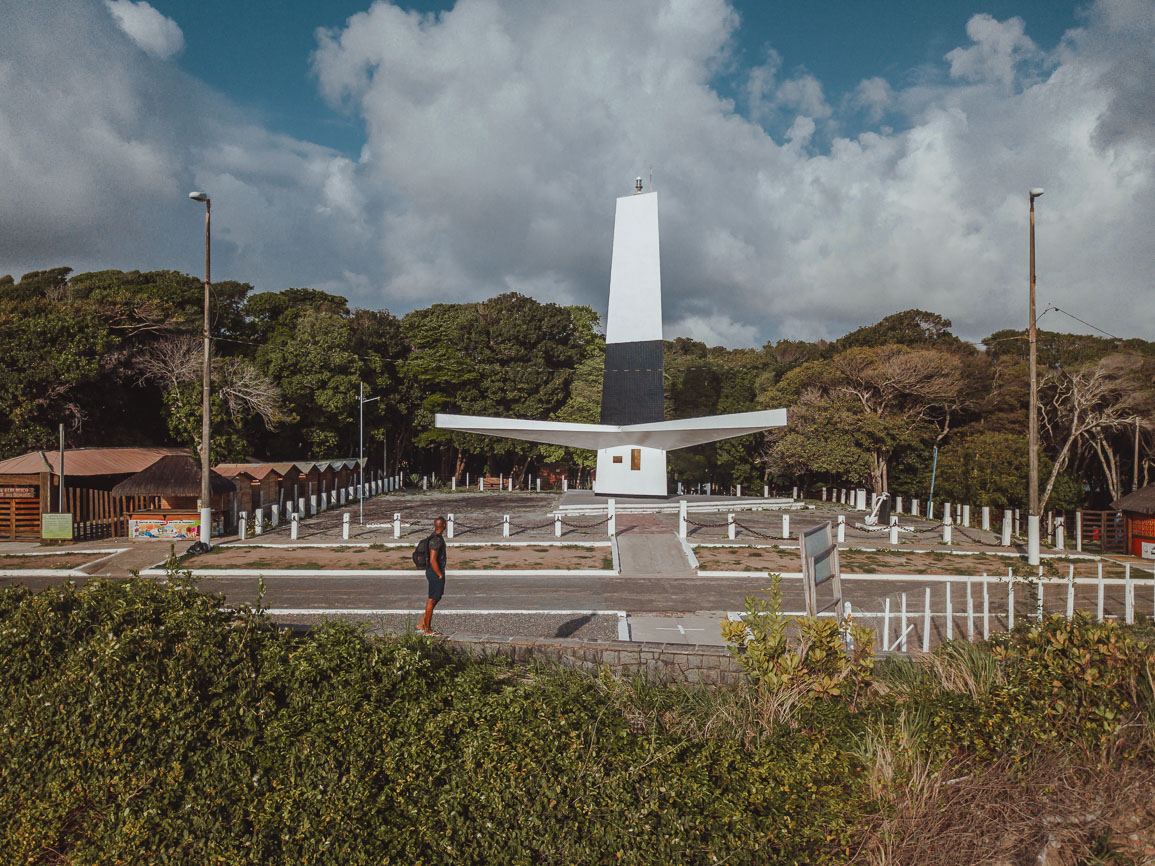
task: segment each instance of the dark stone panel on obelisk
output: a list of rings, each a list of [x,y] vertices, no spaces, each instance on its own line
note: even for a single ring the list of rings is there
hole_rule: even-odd
[[[606,350],[600,420],[601,424],[624,425],[659,422],[664,420],[664,396],[662,340],[648,340],[607,344]]]

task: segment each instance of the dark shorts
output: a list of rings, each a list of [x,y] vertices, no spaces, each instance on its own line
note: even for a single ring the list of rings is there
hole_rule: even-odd
[[[444,592],[445,580],[443,577],[438,577],[437,573],[431,568],[426,568],[426,575],[428,586],[428,598],[434,601],[441,601]]]

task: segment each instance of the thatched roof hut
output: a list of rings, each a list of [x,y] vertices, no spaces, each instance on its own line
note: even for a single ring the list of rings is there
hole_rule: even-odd
[[[1112,504],[1113,508],[1123,511],[1144,514],[1155,514],[1155,484],[1151,484],[1137,490],[1121,498]]]
[[[164,456],[141,471],[116,485],[112,490],[113,495],[130,496],[196,497],[201,495],[201,468],[199,462],[187,454]],[[213,495],[232,493],[236,490],[235,482],[210,469],[210,488]]]

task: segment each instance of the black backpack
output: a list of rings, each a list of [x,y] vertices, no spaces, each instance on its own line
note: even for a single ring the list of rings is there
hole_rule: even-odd
[[[419,568],[428,568],[430,563],[430,540],[433,536],[428,536],[417,543],[412,555],[413,563]]]

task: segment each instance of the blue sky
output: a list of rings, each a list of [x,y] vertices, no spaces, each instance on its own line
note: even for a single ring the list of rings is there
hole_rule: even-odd
[[[1001,20],[1017,16],[1029,22],[1031,38],[1044,49],[1052,49],[1077,21],[1080,4],[1061,0],[888,0],[874,3],[861,0],[745,0],[733,4],[742,22],[735,35],[734,66],[720,70],[713,82],[718,92],[734,100],[737,112],[746,113],[741,81],[748,68],[765,62],[768,48],[778,53],[786,70],[802,68],[813,74],[833,97],[852,92],[861,79],[878,75],[897,85],[940,75],[942,56],[965,39],[966,21],[978,10]],[[334,110],[318,93],[311,63],[318,28],[340,29],[349,17],[368,8],[369,0],[283,0],[267,2],[224,0],[154,0],[152,6],[181,25],[188,46],[176,60],[183,68],[260,115],[268,127],[335,148],[355,158],[364,142],[364,130],[359,118]],[[453,8],[453,3],[400,3],[401,8],[433,15]]]
[[[1039,299],[1123,336],[1155,335],[1155,61],[1155,0],[882,2],[747,2],[743,0],[459,0],[436,7],[360,2],[227,2],[219,0],[7,0],[0,37],[0,275],[63,265],[82,270],[172,268],[198,274],[202,265],[200,215],[186,193],[203,188],[213,196],[213,277],[249,281],[260,291],[311,285],[399,315],[427,303],[478,300],[506,291],[605,311],[615,199],[652,168],[660,202],[665,334],[742,347],[782,338],[831,338],[912,306],[941,313],[969,340],[1026,322],[1027,189],[1047,188],[1038,205]],[[1052,312],[1047,327],[1086,329]]]

